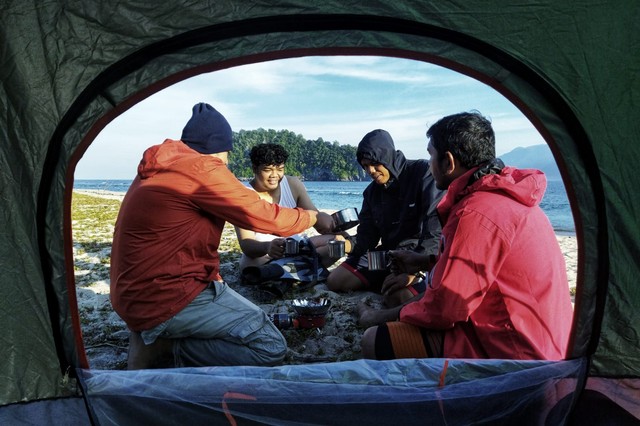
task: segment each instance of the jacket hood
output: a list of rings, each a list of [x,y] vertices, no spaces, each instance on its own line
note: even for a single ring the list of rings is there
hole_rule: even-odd
[[[162,144],[153,146],[149,148],[145,151],[137,169],[138,175],[141,179],[146,179],[166,169],[172,164],[189,156],[197,157],[202,155],[190,148],[181,141],[167,139]]]
[[[381,164],[388,169],[392,177],[396,179],[399,177],[406,164],[406,159],[403,153],[395,148],[394,142],[390,135],[387,131],[381,129],[377,129],[366,134],[358,146],[356,155],[358,163],[365,159]]]
[[[447,192],[438,206],[438,212],[444,218],[455,204],[461,199],[473,193],[482,191],[499,193],[510,198],[523,205],[532,207],[540,204],[546,190],[547,182],[543,172],[535,169],[519,169],[512,167],[506,166],[498,173],[484,175],[469,185],[470,178],[480,168],[475,168],[454,180],[449,187]]]

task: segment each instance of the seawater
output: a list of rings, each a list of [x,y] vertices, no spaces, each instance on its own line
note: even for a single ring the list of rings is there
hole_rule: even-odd
[[[327,182],[305,181],[304,183],[313,202],[319,209],[336,210],[355,206],[359,211],[362,203],[362,192],[370,182]],[[555,231],[561,234],[575,235],[575,227],[567,195],[562,180],[550,180],[547,184],[547,190],[541,204]],[[126,193],[132,180],[75,180],[73,189],[100,190]]]
[[[132,180],[74,180],[74,189],[83,190],[100,190],[104,191],[121,192],[125,194],[132,182]]]

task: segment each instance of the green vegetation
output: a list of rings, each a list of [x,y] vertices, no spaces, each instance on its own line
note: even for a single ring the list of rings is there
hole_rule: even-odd
[[[261,128],[256,130],[241,130],[234,134],[234,147],[230,154],[230,169],[239,179],[248,179],[253,177],[249,153],[253,146],[263,143],[275,143],[280,144],[286,148],[289,154],[286,171],[290,175],[299,176],[302,180],[315,181],[360,181],[368,178],[356,160],[356,147],[349,145],[341,145],[337,142],[328,142],[320,138],[316,140],[307,140],[302,136],[287,130],[276,131],[272,129],[266,130]]]
[[[96,197],[78,193],[73,193],[71,214],[72,218],[73,237],[74,243],[78,244],[85,252],[94,252],[110,248],[112,238],[113,230],[120,206],[120,201]]]

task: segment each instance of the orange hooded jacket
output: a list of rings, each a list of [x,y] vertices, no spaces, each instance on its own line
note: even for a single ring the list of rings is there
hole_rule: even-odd
[[[311,217],[304,209],[287,209],[260,199],[256,192],[246,187],[233,175],[219,158],[198,153],[180,141],[168,140],[146,150],[138,168],[138,174],[124,198],[115,227],[111,258],[111,301],[115,310],[132,330],[138,331],[150,329],[171,318],[187,305],[213,280],[221,280],[218,249],[225,222],[259,232],[284,236],[300,233],[310,227]]]

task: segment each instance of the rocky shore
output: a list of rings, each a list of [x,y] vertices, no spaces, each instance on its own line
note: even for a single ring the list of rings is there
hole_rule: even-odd
[[[86,355],[91,369],[125,369],[129,333],[125,324],[113,310],[109,300],[109,274],[111,243],[114,224],[123,194],[103,191],[74,191],[72,205],[73,248],[77,300]],[[329,291],[323,283],[310,288],[302,288],[294,285],[286,291],[282,297],[258,286],[247,286],[240,283],[237,267],[240,251],[233,228],[228,223],[224,230],[220,246],[221,262],[221,275],[232,288],[258,305],[269,314],[282,313],[293,313],[292,301],[299,298],[320,297],[329,299],[331,303],[324,327],[312,329],[287,329],[283,331],[289,347],[285,363],[294,364],[355,360],[360,358],[360,338],[364,329],[357,324],[357,303],[366,298],[371,305],[376,306],[381,304],[379,296],[370,292],[355,292],[347,294],[340,294]],[[575,292],[577,265],[577,251],[576,238],[572,236],[557,236],[565,257],[570,287],[568,291]]]

